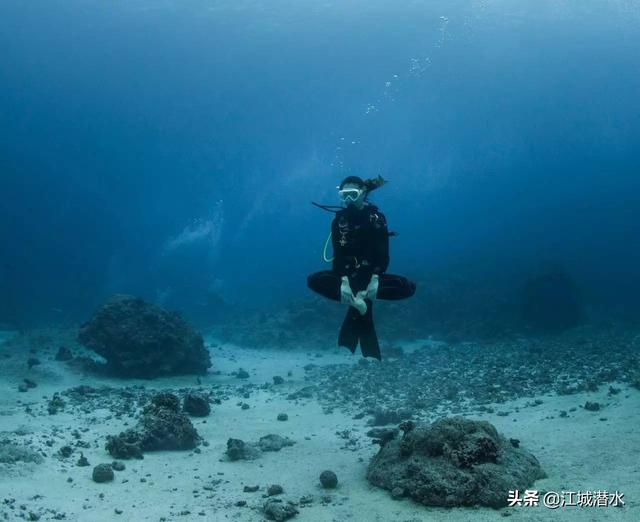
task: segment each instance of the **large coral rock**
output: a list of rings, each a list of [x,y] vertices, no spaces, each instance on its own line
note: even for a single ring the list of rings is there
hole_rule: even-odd
[[[162,393],[153,397],[151,404],[145,407],[136,427],[125,431],[116,436],[107,437],[106,449],[113,457],[121,459],[142,458],[144,452],[166,450],[187,450],[195,448],[200,440],[198,433],[187,415],[180,410],[178,397],[169,393]]]
[[[205,347],[202,338],[179,314],[170,312],[133,296],[123,295],[116,295],[100,308],[91,319],[81,327],[78,338],[80,342],[106,359],[109,370],[117,376],[126,377],[152,378],[161,375],[184,374],[204,374],[211,365],[209,353]]]
[[[474,421],[459,417],[438,420],[430,425],[413,426],[410,422],[400,426],[405,435],[386,442],[370,463],[367,474],[368,480],[375,485],[389,490],[394,497],[407,496],[425,505],[446,507],[480,505],[498,508],[507,504],[509,490],[524,490],[530,487],[534,481],[546,477],[536,458],[525,450],[519,448],[517,440],[505,440],[491,424],[485,421]]]

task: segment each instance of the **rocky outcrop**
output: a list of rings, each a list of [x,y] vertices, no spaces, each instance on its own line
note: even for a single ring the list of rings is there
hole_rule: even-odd
[[[294,517],[299,512],[292,502],[288,502],[278,499],[270,499],[263,505],[263,511],[267,520],[273,520],[277,522],[281,522]]]
[[[191,393],[189,393],[184,397],[183,404],[183,410],[187,413],[192,416],[199,417],[203,417],[208,416],[211,410],[209,402],[207,398],[203,396]]]
[[[164,450],[188,450],[196,447],[200,438],[195,428],[186,414],[180,410],[179,400],[175,395],[168,393],[162,393],[153,397],[151,404],[145,407],[136,427],[125,431],[116,436],[109,436],[107,440],[106,449],[113,457],[121,459],[142,458],[144,452]]]
[[[287,437],[283,437],[276,434],[270,434],[261,437],[257,443],[252,443],[237,439],[232,438],[228,439],[226,453],[227,457],[230,461],[241,460],[252,460],[258,458],[262,452],[276,452],[285,447],[292,446],[296,443]]]
[[[408,497],[425,505],[447,507],[479,505],[499,508],[507,504],[509,490],[526,490],[538,479],[544,478],[545,474],[534,456],[498,434],[497,430],[488,422],[468,420],[462,417],[453,417],[439,420],[429,425],[414,426],[410,421],[399,426],[404,432],[403,436],[386,441],[368,467],[367,478],[372,484],[389,490],[394,498]]]
[[[151,378],[163,375],[188,374],[204,374],[211,365],[209,353],[204,345],[203,339],[178,313],[170,312],[133,296],[123,295],[116,295],[100,308],[91,319],[81,327],[78,337],[80,342],[106,359],[108,369],[112,374],[123,377]]]

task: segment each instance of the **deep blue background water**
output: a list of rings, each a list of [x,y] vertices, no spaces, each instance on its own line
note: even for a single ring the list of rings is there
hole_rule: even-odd
[[[321,253],[331,216],[309,205],[310,200],[336,204],[335,186],[345,175],[384,176],[391,182],[373,196],[400,237],[393,239],[391,270],[417,278],[436,269],[481,281],[530,271],[549,260],[561,262],[592,299],[629,310],[637,307],[640,284],[639,225],[640,199],[640,5],[631,1],[347,1],[343,2],[281,1],[3,1],[0,5],[0,323],[21,324],[85,318],[111,292],[134,293],[190,311],[216,293],[243,306],[306,297],[305,274],[323,268]]]

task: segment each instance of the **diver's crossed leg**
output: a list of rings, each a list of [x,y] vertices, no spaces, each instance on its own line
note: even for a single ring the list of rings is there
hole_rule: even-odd
[[[415,294],[416,285],[404,277],[391,274],[381,274],[371,279],[370,274],[359,274],[349,280],[338,275],[331,271],[321,271],[308,276],[308,286],[317,293],[332,300],[350,304],[340,330],[338,341],[338,345],[347,347],[353,354],[359,342],[364,357],[373,357],[380,360],[381,356],[372,314],[373,299],[394,300],[405,299]],[[360,300],[366,303],[366,307],[357,306],[350,301]],[[349,294],[352,300],[345,300],[345,294]],[[354,289],[357,293],[355,300],[353,293]]]
[[[416,284],[413,282],[402,276],[390,274],[381,274],[379,277],[377,299],[388,300],[399,300],[408,298],[414,295],[416,290]]]
[[[384,300],[398,300],[408,298],[414,295],[416,288],[416,284],[402,276],[390,274],[380,274],[378,277],[378,286],[376,298]],[[331,271],[327,270],[314,273],[308,276],[307,282],[310,289],[319,294],[335,301],[341,301],[341,293],[342,277]],[[361,288],[355,288],[354,290],[359,291],[364,290],[369,282],[367,281],[365,287]],[[354,281],[351,281],[352,287],[354,286]]]

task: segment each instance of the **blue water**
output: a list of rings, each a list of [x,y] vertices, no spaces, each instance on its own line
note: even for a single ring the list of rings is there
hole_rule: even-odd
[[[392,240],[392,271],[417,279],[434,270],[462,276],[473,282],[513,277],[514,281],[550,260],[562,264],[594,304],[637,313],[640,285],[638,226],[640,203],[640,6],[634,1],[404,1],[350,0],[345,2],[281,1],[3,1],[0,5],[0,323],[8,327],[82,321],[113,292],[133,293],[191,313],[218,297],[242,307],[284,303],[309,296],[305,275],[323,268],[321,253],[331,216],[310,205],[310,200],[337,205],[335,186],[345,175],[383,176],[391,182],[372,197],[400,235]]]

